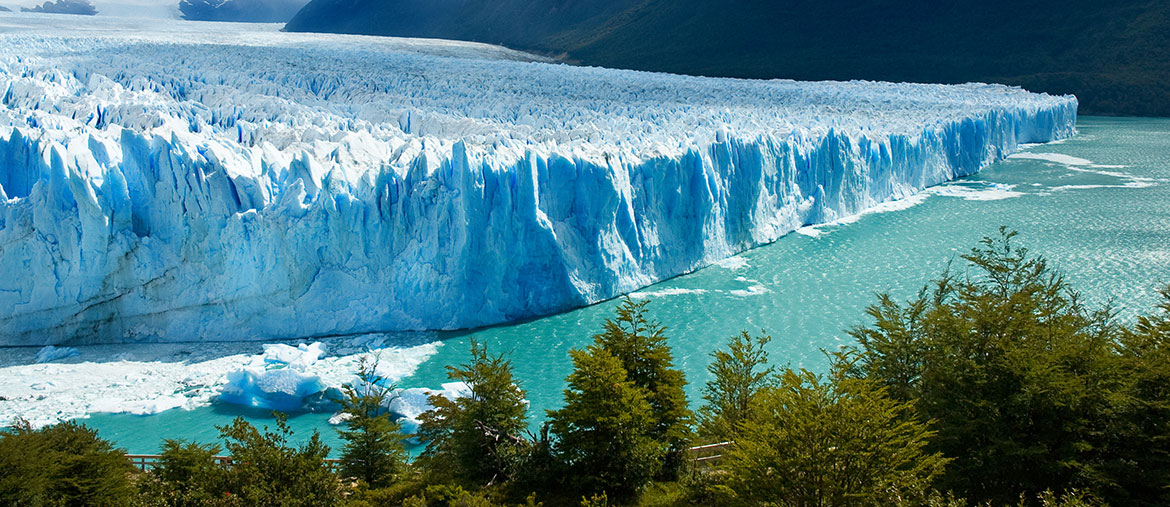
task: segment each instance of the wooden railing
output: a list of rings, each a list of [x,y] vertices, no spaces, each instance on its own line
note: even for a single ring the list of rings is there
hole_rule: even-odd
[[[729,441],[718,443],[698,446],[689,448],[688,451],[692,465],[697,470],[701,468],[714,468],[723,457],[726,450],[735,444]],[[153,454],[126,454],[126,456],[137,469],[144,472],[160,466],[161,455]],[[216,464],[227,469],[233,465],[233,458],[229,456],[215,456]],[[339,471],[341,464],[340,459],[324,459],[325,463],[334,471]]]
[[[126,454],[127,457],[135,467],[144,472],[150,469],[156,468],[160,465],[161,455],[151,454]],[[215,456],[214,459],[219,466],[226,468],[230,468],[233,464],[233,458],[229,456]],[[338,471],[341,465],[341,460],[337,459],[325,459],[324,461],[331,470]]]
[[[718,464],[725,456],[726,451],[735,444],[731,441],[723,442],[693,447],[688,449],[693,473],[697,474],[704,469],[708,470],[716,468]]]

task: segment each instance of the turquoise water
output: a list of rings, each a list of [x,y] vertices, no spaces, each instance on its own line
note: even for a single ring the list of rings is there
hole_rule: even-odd
[[[665,325],[680,368],[686,373],[692,402],[698,401],[709,353],[741,330],[772,334],[771,356],[776,364],[820,370],[827,364],[822,351],[850,343],[846,328],[865,321],[863,312],[880,291],[907,298],[952,260],[1003,225],[1019,231],[1018,243],[1048,257],[1093,305],[1112,301],[1123,320],[1153,307],[1158,285],[1170,282],[1170,120],[1081,118],[1078,136],[1061,144],[1029,147],[1031,153],[1053,153],[1086,159],[1095,164],[1074,166],[1042,160],[1009,159],[943,190],[947,195],[932,195],[906,209],[865,215],[854,223],[820,228],[819,237],[793,233],[770,245],[742,254],[738,260],[707,268],[642,290],[653,295],[649,309]],[[523,388],[527,389],[534,420],[560,405],[563,380],[570,370],[567,351],[587,344],[618,303],[609,302],[528,322],[443,336],[444,345],[400,385],[404,387],[437,387],[446,380],[445,366],[465,362],[470,338],[487,342],[491,350],[509,353]],[[214,424],[224,424],[239,414],[262,424],[272,419],[262,412],[217,405],[190,411],[174,410],[151,416],[95,414],[85,422],[132,452],[154,452],[163,437],[209,441],[215,438]],[[303,414],[290,417],[291,426],[302,436],[317,428],[334,447],[337,440],[326,414]],[[972,200],[963,197],[1004,198],[993,200]]]

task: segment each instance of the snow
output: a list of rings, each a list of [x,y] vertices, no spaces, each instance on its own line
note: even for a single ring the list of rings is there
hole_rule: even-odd
[[[0,344],[41,346],[61,343],[277,340],[371,332],[470,328],[537,316],[604,300],[713,263],[810,225],[837,222],[977,170],[1014,152],[1021,143],[1042,143],[1074,134],[1076,98],[1047,96],[1005,86],[731,80],[556,65],[503,48],[445,41],[279,33],[275,26],[71,18],[66,28],[41,16],[2,14],[0,29],[0,269],[18,276],[0,277]],[[300,390],[294,381],[276,391]]]
[[[269,364],[281,364],[302,369],[315,363],[325,352],[325,346],[318,341],[311,344],[300,344],[293,346],[286,344],[263,344],[264,354],[264,363]]]
[[[0,366],[0,424],[7,424],[17,417],[23,417],[37,426],[99,413],[153,414],[174,408],[193,409],[221,401],[284,410],[331,410],[328,403],[314,404],[328,391],[355,380],[359,359],[372,355],[378,359],[377,373],[391,382],[397,382],[413,374],[417,367],[437,352],[442,342],[413,340],[404,343],[402,339],[385,334],[331,339],[329,348],[317,343],[280,346],[303,351],[302,355],[288,363],[272,362],[272,346],[246,342],[214,344],[157,344],[80,346],[83,362],[31,364],[32,350],[13,348]],[[323,355],[310,363],[305,357],[320,349]]]

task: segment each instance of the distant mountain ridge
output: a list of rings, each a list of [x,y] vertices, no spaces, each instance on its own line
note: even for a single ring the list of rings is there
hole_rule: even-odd
[[[182,17],[189,20],[247,22],[264,22],[273,23],[286,22],[292,17],[306,4],[308,0],[181,0],[178,4]]]
[[[1077,94],[1084,113],[1170,117],[1170,3],[1162,0],[1125,0],[1106,2],[1083,0],[986,0],[979,2],[956,0],[722,0],[490,0],[313,0],[286,25],[286,30],[441,38],[484,42],[560,56],[568,61],[610,67],[728,77],[939,82],[985,81],[1019,85],[1034,91]]]

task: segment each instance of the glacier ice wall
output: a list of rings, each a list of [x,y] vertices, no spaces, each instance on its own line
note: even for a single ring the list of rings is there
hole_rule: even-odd
[[[701,78],[516,61],[516,55],[445,42],[275,33],[234,26],[170,35],[165,29],[146,36],[0,28],[0,199],[0,345],[42,345],[84,341],[266,340],[380,331],[467,328],[546,314],[613,297],[774,240],[804,225],[827,222],[968,174],[1013,152],[1019,144],[1056,140],[1074,133],[1077,101],[996,85],[926,85],[859,82],[812,83]]]

